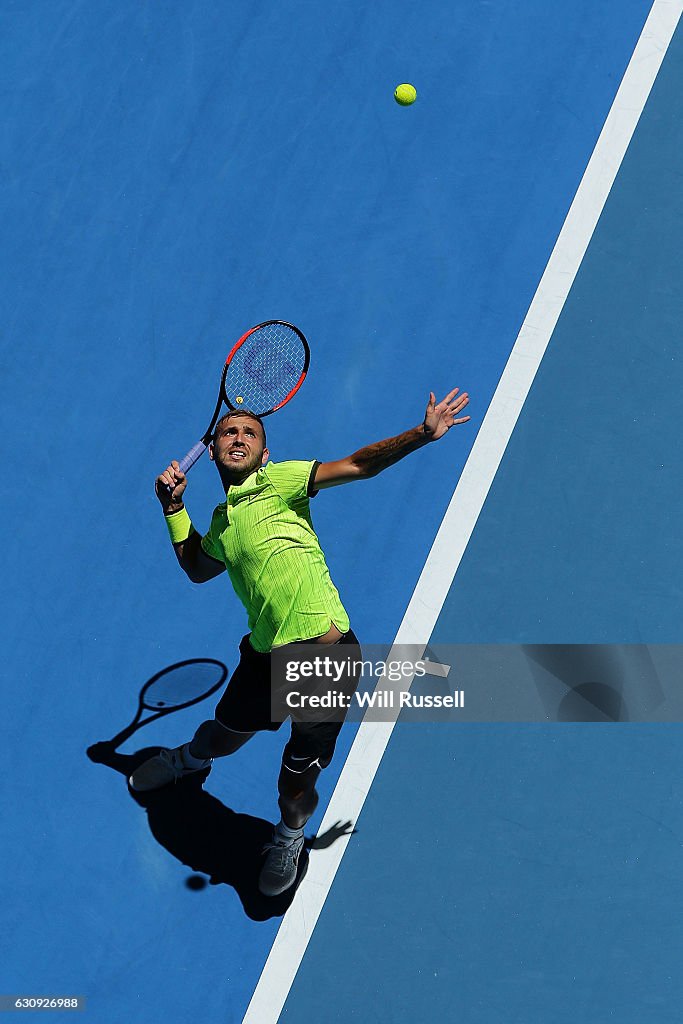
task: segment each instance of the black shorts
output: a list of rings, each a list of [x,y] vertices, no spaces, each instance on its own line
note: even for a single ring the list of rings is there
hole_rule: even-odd
[[[270,653],[259,653],[251,645],[247,634],[240,642],[240,660],[215,710],[215,717],[220,724],[232,731],[246,733],[268,730],[277,731],[284,722],[272,720],[272,658]],[[316,763],[319,768],[326,768],[332,759],[337,739],[343,720],[314,722],[292,721],[290,738],[283,753],[283,764],[292,771],[303,772]],[[342,647],[355,644],[358,651],[357,660],[361,661],[359,643],[353,631],[349,630],[335,645],[319,645],[320,653],[331,656]],[[278,650],[295,650],[299,644],[292,644]],[[346,651],[344,656],[348,658],[351,652]]]

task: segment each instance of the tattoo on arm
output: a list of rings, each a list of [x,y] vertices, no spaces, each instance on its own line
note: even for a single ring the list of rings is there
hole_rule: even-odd
[[[408,454],[429,443],[429,438],[421,425],[394,437],[367,446],[353,454],[352,460],[364,476],[373,476],[397,462]]]

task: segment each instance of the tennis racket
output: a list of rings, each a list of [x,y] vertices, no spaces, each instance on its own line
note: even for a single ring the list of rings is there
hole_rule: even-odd
[[[292,399],[303,383],[309,368],[310,352],[305,336],[298,328],[284,321],[270,320],[250,329],[235,344],[228,355],[223,369],[217,402],[211,422],[201,440],[195,444],[179,463],[179,471],[185,475],[208,447],[223,404],[231,411],[242,409],[263,417],[280,409]]]
[[[218,690],[227,679],[227,668],[222,662],[212,659],[189,659],[163,669],[146,682],[140,693],[137,713],[129,725],[109,741],[103,741],[106,748],[117,747],[130,737],[137,729],[175,711],[182,710],[200,702]],[[146,719],[141,719],[145,711],[152,712]],[[100,744],[95,744],[90,750],[95,751]]]

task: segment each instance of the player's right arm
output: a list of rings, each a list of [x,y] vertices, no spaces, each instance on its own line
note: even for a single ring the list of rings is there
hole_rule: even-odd
[[[195,583],[204,583],[226,570],[224,564],[206,555],[201,546],[202,536],[192,527],[187,530],[183,529],[182,521],[186,518],[176,515],[184,511],[183,495],[187,484],[185,475],[180,472],[178,462],[174,460],[155,481],[155,490],[167,521],[173,516],[178,524],[180,534],[187,533],[185,539],[171,541],[179,564],[190,580]]]

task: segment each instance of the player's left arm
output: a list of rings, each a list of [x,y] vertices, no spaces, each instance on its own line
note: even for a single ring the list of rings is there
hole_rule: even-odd
[[[314,490],[340,485],[351,481],[373,477],[417,449],[444,436],[452,426],[467,422],[471,416],[458,416],[469,403],[469,395],[465,393],[459,394],[459,389],[455,388],[437,405],[434,393],[431,392],[423,423],[395,437],[383,440],[365,447],[343,459],[319,464],[311,485]]]

